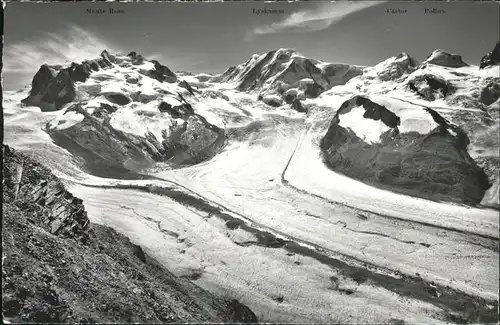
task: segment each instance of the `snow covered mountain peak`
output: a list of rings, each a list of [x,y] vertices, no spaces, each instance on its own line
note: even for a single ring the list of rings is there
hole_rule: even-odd
[[[154,60],[149,61],[139,54],[132,52],[127,55],[118,54],[114,55],[104,50],[98,58],[91,60],[85,60],[80,63],[72,62],[67,68],[60,65],[42,65],[33,78],[31,92],[22,102],[28,105],[41,107],[42,111],[52,111],[60,109],[63,105],[72,101],[76,98],[88,97],[86,93],[90,88],[93,96],[100,91],[95,90],[97,86],[87,88],[88,84],[101,85],[106,84],[107,88],[113,87],[117,81],[122,80],[130,84],[137,84],[140,78],[145,77],[161,82],[174,83],[178,81],[177,75],[165,66]],[[180,87],[190,89],[189,85],[182,83]]]
[[[435,49],[423,63],[427,63],[447,67],[451,67],[455,68],[467,66],[469,65],[463,61],[461,56],[457,54],[452,54],[444,51],[440,49]]]
[[[382,81],[396,81],[409,74],[416,70],[420,64],[416,60],[406,53],[403,52],[395,56],[387,59],[378,64],[373,67],[366,68],[364,71],[363,77],[369,79],[379,79]]]
[[[296,99],[300,100],[317,97],[322,92],[336,85],[343,85],[350,79],[362,73],[362,67],[343,64],[333,64],[319,60],[311,59],[296,51],[291,49],[280,48],[266,53],[254,55],[244,63],[230,68],[215,80],[229,83],[235,88],[241,91],[255,92],[259,99],[272,106],[281,106],[283,101],[289,104],[293,103]]]
[[[104,50],[97,59],[74,63],[66,67],[42,65],[34,77],[30,94],[21,102],[28,106],[38,106],[44,112],[56,111],[45,126],[46,131],[56,144],[66,147],[77,156],[87,157],[85,168],[96,173],[115,170],[134,170],[151,165],[156,161],[169,161],[180,164],[200,161],[212,156],[225,144],[225,131],[219,118],[209,115],[211,107],[203,96],[195,97],[195,91],[188,82],[182,80],[167,67],[154,60],[148,60],[135,52],[113,55]]]

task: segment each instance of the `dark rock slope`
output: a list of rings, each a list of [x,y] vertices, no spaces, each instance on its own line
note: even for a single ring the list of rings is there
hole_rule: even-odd
[[[400,133],[401,118],[398,113],[365,97],[356,96],[341,105],[321,142],[321,148],[326,163],[329,167],[346,175],[380,187],[411,195],[432,199],[459,202],[474,205],[479,204],[490,184],[484,172],[467,153],[467,146],[470,140],[460,128],[451,125],[436,112],[430,109],[422,109],[424,114],[430,114],[438,126],[425,135],[415,132]],[[358,137],[351,129],[340,126],[343,115],[348,113],[355,107],[362,107],[365,111],[364,118],[382,121],[390,129],[381,136],[379,143],[368,143]],[[407,108],[401,112],[409,112]]]
[[[492,51],[483,56],[480,62],[480,69],[485,68],[489,66],[498,65],[500,64],[500,41],[498,41]]]
[[[211,124],[202,116],[194,113],[190,105],[185,102],[178,106],[173,106],[162,101],[158,107],[158,111],[166,113],[177,119],[182,119],[182,123],[175,121],[169,126],[169,135],[164,134],[164,138],[161,142],[151,134],[141,136],[119,130],[113,127],[110,122],[112,115],[116,110],[114,106],[103,104],[90,115],[82,106],[80,102],[66,109],[83,115],[83,121],[65,129],[53,128],[48,124],[46,130],[56,144],[68,150],[80,159],[84,168],[94,175],[105,177],[120,177],[129,173],[151,166],[155,162],[168,161],[173,164],[192,164],[200,162],[213,156],[222,148],[225,143],[226,137],[225,130]]]
[[[90,223],[81,200],[72,196],[51,172],[38,163],[6,146],[3,146],[3,162],[2,306],[3,318],[11,322],[29,323],[160,323],[209,322],[218,323],[257,322],[256,317],[250,309],[235,300],[229,301],[214,296],[185,279],[177,278],[136,245],[110,228]]]
[[[425,74],[423,75],[419,75],[408,80],[408,85],[409,89],[413,91],[422,98],[428,101],[432,101],[439,97],[443,98],[447,96],[455,90],[453,86],[443,78],[435,75],[429,74]]]

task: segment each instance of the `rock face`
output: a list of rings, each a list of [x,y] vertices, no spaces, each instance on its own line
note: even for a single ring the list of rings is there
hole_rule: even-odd
[[[80,64],[72,63],[70,67],[64,68],[57,66],[42,65],[33,78],[31,91],[29,96],[21,102],[27,105],[40,107],[42,111],[52,111],[59,110],[61,106],[74,100],[76,95],[74,82],[85,82],[92,72],[101,70],[111,66],[111,56],[104,50],[99,59],[88,61],[84,61]]]
[[[340,106],[327,132],[321,141],[321,147],[325,161],[329,167],[346,175],[378,186],[399,192],[432,199],[460,202],[473,205],[480,203],[486,190],[491,186],[485,173],[468,154],[467,147],[469,140],[463,131],[450,123],[433,110],[407,106],[393,103],[388,106],[378,103],[367,97],[355,96]]]
[[[305,108],[303,106],[300,101],[301,100],[295,99],[294,100],[291,105],[291,108],[301,113],[308,113],[308,110]]]
[[[154,64],[154,69],[149,70],[147,74],[148,76],[161,82],[164,82],[173,83],[177,81],[177,76],[167,67],[161,64],[157,61],[155,60],[150,61]]]
[[[4,168],[3,172],[2,291],[2,313],[5,320],[15,323],[197,323],[205,322],[224,323],[258,322],[255,314],[247,307],[234,300],[226,300],[212,295],[185,279],[177,278],[136,245],[110,228],[89,223],[82,201],[73,197],[50,171],[26,156],[3,145]]]
[[[282,105],[282,101],[281,97],[274,95],[267,95],[262,98],[262,100],[263,102],[270,106],[277,107],[281,106]]]
[[[468,64],[462,61],[462,59],[460,55],[455,54],[451,54],[438,49],[434,51],[431,54],[423,63],[428,63],[442,66],[447,67],[452,67],[454,68],[468,66]]]
[[[328,88],[339,85],[343,85],[353,78],[362,74],[364,70],[360,67],[344,64],[322,64],[321,67],[324,76],[328,79],[329,83]]]
[[[493,80],[486,85],[485,86],[481,91],[479,99],[482,103],[486,105],[490,105],[497,101],[500,97],[500,79],[497,78],[496,80]]]
[[[198,93],[200,92],[191,87],[191,85],[184,80],[178,83],[178,86],[184,88],[189,91],[190,94],[194,96],[197,92]]]
[[[500,64],[500,41],[496,43],[496,44],[492,51],[483,56],[480,62],[480,68],[482,69],[491,66]]]
[[[188,103],[180,103],[176,106],[161,101],[157,111],[171,115],[172,121],[167,130],[163,131],[162,141],[158,140],[156,136],[150,132],[143,137],[116,129],[110,122],[117,109],[110,105],[104,105],[90,114],[79,103],[67,109],[84,117],[82,121],[68,128],[58,128],[56,123],[48,124],[46,130],[56,144],[66,148],[76,156],[83,158],[83,166],[92,174],[104,177],[119,177],[152,165],[156,162],[168,161],[174,164],[193,164],[209,158],[216,154],[223,146],[226,140],[225,131],[210,123],[200,115],[196,114]]]
[[[22,207],[30,211],[30,220],[52,234],[75,238],[85,241],[88,237],[89,220],[81,200],[75,197],[70,193],[66,191],[62,183],[53,175],[47,170],[26,156],[13,150],[9,147],[4,145],[3,150],[4,165],[3,176],[4,191],[3,196],[3,202],[7,203],[16,202],[23,202]],[[23,204],[31,202],[27,205]]]
[[[500,158],[497,156],[486,156],[478,157],[474,160],[476,160],[479,166],[481,166],[489,177],[490,181],[492,185],[486,192],[481,202],[482,205],[499,209],[500,207]]]
[[[443,98],[452,93],[454,89],[447,81],[440,77],[435,75],[427,74],[426,74],[416,76],[408,81],[408,85],[409,89],[413,91],[421,97],[428,101],[432,101],[439,97]]]
[[[147,143],[145,139],[132,134],[128,134],[112,127],[109,123],[111,112],[117,108],[110,106],[106,109],[107,106],[102,106],[91,115],[87,111],[83,109],[81,104],[76,104],[68,108],[69,113],[70,111],[83,116],[83,120],[71,127],[60,129],[54,126],[49,123],[46,128],[47,132],[57,145],[67,149],[77,157],[82,158],[82,167],[86,168],[89,172],[97,176],[108,177],[119,177],[120,174],[127,174],[127,172],[147,167],[154,163],[155,159],[161,159],[155,148]]]

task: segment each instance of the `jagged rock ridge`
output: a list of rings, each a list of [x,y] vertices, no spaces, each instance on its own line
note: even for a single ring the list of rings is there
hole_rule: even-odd
[[[109,54],[106,51],[102,51],[100,59],[83,61],[81,64],[73,63],[67,68],[55,65],[51,66],[44,64],[35,75],[33,79],[30,95],[21,102],[31,106],[39,106],[44,111],[52,111],[60,109],[61,106],[74,100],[76,95],[76,92],[74,83],[78,81],[81,82],[86,81],[92,72],[107,68],[112,65]]]
[[[498,41],[492,51],[488,53],[484,56],[481,59],[480,63],[480,67],[481,69],[485,68],[489,66],[499,65],[500,63],[500,41]]]

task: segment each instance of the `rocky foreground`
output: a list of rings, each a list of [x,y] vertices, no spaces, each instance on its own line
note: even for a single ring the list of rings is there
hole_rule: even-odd
[[[3,318],[10,322],[99,323],[244,322],[257,322],[255,314],[248,308],[235,300],[229,301],[212,295],[187,280],[176,277],[144,252],[141,247],[130,242],[128,238],[107,227],[90,223],[81,200],[73,196],[49,170],[26,156],[4,145],[3,150],[3,181],[2,284]]]

